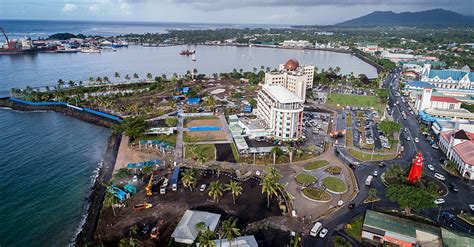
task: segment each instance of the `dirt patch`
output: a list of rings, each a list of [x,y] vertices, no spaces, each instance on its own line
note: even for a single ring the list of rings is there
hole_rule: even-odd
[[[226,140],[226,135],[224,131],[223,130],[220,130],[216,131],[195,131],[191,132],[187,131],[184,134],[184,141],[187,142],[191,142],[212,141],[221,141]]]
[[[120,239],[127,237],[130,227],[136,224],[139,225],[139,233],[142,226],[153,226],[161,220],[166,221],[160,231],[160,237],[156,240],[150,240],[149,233],[139,234],[135,237],[142,241],[144,246],[168,246],[173,231],[186,209],[199,209],[222,214],[223,220],[231,216],[239,218],[238,224],[242,229],[250,223],[264,219],[273,216],[281,215],[276,198],[273,198],[270,208],[266,207],[267,202],[266,195],[261,193],[261,188],[258,181],[254,179],[249,179],[248,181],[242,182],[243,194],[237,198],[235,206],[232,201],[232,195],[226,190],[217,205],[208,195],[208,191],[202,192],[195,188],[192,193],[188,188],[183,188],[181,182],[177,192],[172,192],[169,185],[166,195],[156,194],[150,197],[146,197],[143,187],[137,194],[126,201],[124,208],[117,208],[115,218],[110,207],[103,210],[97,231],[95,235],[95,242],[100,242],[108,246],[116,246]],[[219,177],[211,171],[204,171],[198,180],[197,187],[203,183],[208,184],[213,181],[219,180],[221,184],[228,183],[231,179],[232,174],[222,173]],[[153,208],[140,211],[133,211],[133,205],[144,202],[148,202],[153,204]],[[163,170],[156,174],[156,176],[166,176],[171,177],[171,170]]]
[[[221,122],[219,118],[214,118],[210,119],[194,119],[186,120],[185,123],[184,127],[186,128],[200,126],[222,126]]]
[[[232,151],[231,144],[215,144],[215,145],[217,152],[217,161],[225,161],[235,163],[236,161]]]

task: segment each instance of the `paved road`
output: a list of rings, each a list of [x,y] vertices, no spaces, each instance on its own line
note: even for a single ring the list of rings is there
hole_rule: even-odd
[[[362,204],[362,201],[367,197],[369,188],[372,187],[378,190],[378,195],[382,200],[374,204],[376,208],[385,208],[389,207],[398,208],[397,204],[389,201],[384,194],[385,189],[379,177],[374,178],[371,187],[365,185],[366,177],[375,170],[378,170],[379,175],[393,165],[399,164],[403,167],[411,165],[412,159],[417,152],[421,151],[423,155],[425,165],[431,164],[435,167],[435,171],[446,177],[446,184],[453,181],[459,188],[459,192],[450,192],[443,198],[447,201],[439,208],[420,211],[420,214],[435,221],[448,228],[464,232],[474,232],[474,228],[466,223],[458,219],[454,222],[450,222],[440,217],[438,222],[438,214],[441,211],[448,211],[456,214],[459,210],[469,211],[468,204],[474,204],[474,192],[472,188],[473,181],[461,181],[461,178],[453,176],[440,167],[439,159],[446,156],[439,150],[433,149],[425,139],[421,132],[417,118],[411,114],[407,114],[407,120],[402,120],[401,111],[409,112],[407,107],[395,93],[398,86],[398,80],[401,71],[397,71],[398,77],[396,78],[394,73],[390,74],[386,79],[383,84],[385,88],[390,88],[389,106],[394,109],[393,105],[397,100],[401,103],[396,106],[393,112],[393,116],[394,120],[402,124],[402,128],[407,128],[408,132],[402,131],[401,138],[401,143],[406,149],[399,158],[385,162],[387,167],[381,168],[377,166],[378,162],[369,162],[358,165],[354,172],[357,179],[360,191],[358,195],[353,201],[357,206],[351,210],[345,207],[328,218],[321,220],[323,226],[329,230],[327,237],[332,235],[335,229],[342,224],[350,222],[355,217],[362,214],[373,205]],[[328,237],[324,239],[310,237],[308,233],[304,233],[303,246],[327,246]],[[345,148],[340,148],[341,153],[338,155],[346,164],[350,163],[354,164],[354,159],[349,156]],[[432,176],[435,172],[424,169],[425,174]],[[415,137],[419,137],[419,142],[414,142]],[[411,140],[407,141],[405,136],[410,136]]]

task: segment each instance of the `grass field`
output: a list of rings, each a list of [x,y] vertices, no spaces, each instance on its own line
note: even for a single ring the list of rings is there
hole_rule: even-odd
[[[376,109],[381,110],[385,107],[384,106],[380,101],[378,97],[376,96],[353,95],[348,94],[331,93],[328,98],[328,102],[327,100],[328,105],[338,107],[338,103],[340,108],[341,107],[351,106],[355,107],[373,107]]]
[[[298,183],[301,184],[305,185],[314,183],[318,180],[315,177],[306,173],[301,173],[297,175],[296,178],[295,178]]]
[[[379,153],[369,154],[363,153],[354,148],[350,147],[347,149],[349,154],[353,157],[361,161],[378,161],[389,160],[397,157],[398,154],[395,153],[391,154],[377,154]]]
[[[169,145],[175,146],[176,144],[176,140],[177,134],[174,134],[170,135],[148,135],[140,139],[147,140],[158,140],[165,141],[169,143],[171,144]],[[139,139],[135,140],[135,144],[139,144],[138,143]]]
[[[320,161],[315,161],[311,163],[304,166],[304,169],[307,170],[315,170],[326,166],[329,165],[329,162],[325,160],[318,160]]]
[[[198,145],[186,145],[186,154],[185,154],[187,159],[196,159],[200,157],[198,156],[203,156],[208,158],[210,160],[215,160],[215,146],[212,144],[202,144]]]
[[[357,216],[359,217],[354,218],[354,220],[348,224],[344,225],[344,230],[348,235],[357,240],[360,242],[362,241],[361,237],[363,224],[363,217],[361,216]]]
[[[341,179],[334,177],[326,177],[324,178],[323,179],[323,183],[326,187],[329,190],[335,192],[343,192],[347,190],[347,185]]]

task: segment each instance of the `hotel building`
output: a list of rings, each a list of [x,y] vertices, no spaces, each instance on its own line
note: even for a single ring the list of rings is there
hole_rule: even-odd
[[[306,98],[306,89],[313,87],[314,67],[309,65],[300,66],[298,61],[294,59],[290,59],[284,64],[280,64],[278,71],[274,72],[269,72],[265,73],[265,84],[268,85],[276,84],[282,86],[299,97],[304,102]]]
[[[257,100],[257,118],[273,133],[273,137],[279,140],[288,141],[295,140],[301,137],[302,133],[303,106],[304,100],[292,92],[281,85],[275,84],[265,84],[259,92]]]

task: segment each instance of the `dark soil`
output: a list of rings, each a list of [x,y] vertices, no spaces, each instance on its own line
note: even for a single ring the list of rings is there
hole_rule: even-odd
[[[171,240],[171,235],[186,209],[193,209],[207,211],[221,214],[221,221],[227,219],[232,216],[238,218],[238,226],[243,230],[250,223],[274,216],[282,215],[275,197],[271,201],[270,208],[267,208],[267,202],[266,195],[261,193],[261,188],[258,181],[254,179],[242,182],[243,194],[236,199],[236,205],[233,204],[232,195],[227,191],[223,192],[223,197],[216,204],[208,195],[208,190],[200,192],[198,187],[203,183],[209,185],[211,181],[219,180],[222,185],[228,183],[231,179],[232,174],[221,173],[219,177],[211,171],[203,171],[193,192],[179,184],[178,191],[172,191],[169,185],[165,195],[156,194],[150,197],[146,197],[144,188],[139,191],[137,195],[131,197],[125,202],[126,208],[116,208],[116,216],[114,217],[111,209],[109,208],[103,210],[101,215],[94,242],[98,243],[100,242],[107,246],[116,246],[120,240],[129,236],[129,230],[132,225],[137,224],[141,232],[141,226],[145,225],[154,226],[160,219],[165,221],[164,226],[160,229],[161,233],[159,239],[155,240],[151,240],[148,233],[142,234],[135,237],[141,241],[143,246],[167,246]],[[153,203],[153,208],[141,211],[133,211],[132,205],[145,202]],[[169,178],[171,175],[171,169],[160,172],[157,176],[167,175]],[[270,244],[262,246],[280,246]]]
[[[226,143],[227,144],[215,144],[215,145],[217,152],[217,161],[224,161],[234,163],[236,162],[235,158],[233,154],[232,149],[230,144]]]

